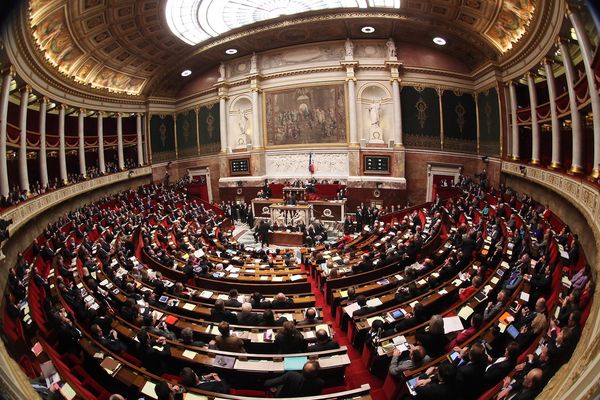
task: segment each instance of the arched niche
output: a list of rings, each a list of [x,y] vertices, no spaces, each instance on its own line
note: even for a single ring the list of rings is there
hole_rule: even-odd
[[[361,139],[365,139],[367,143],[374,144],[383,144],[393,138],[393,110],[391,94],[389,88],[380,83],[370,83],[360,87],[358,95],[358,116],[359,134]]]
[[[253,132],[252,121],[252,104],[251,99],[247,96],[240,96],[235,98],[231,101],[228,116],[228,144],[231,149],[246,149],[251,144]]]

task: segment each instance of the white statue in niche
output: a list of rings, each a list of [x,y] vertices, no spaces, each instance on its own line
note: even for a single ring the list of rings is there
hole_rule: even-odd
[[[218,80],[221,81],[225,79],[225,66],[223,62],[221,62],[218,69],[219,75],[219,76]]]
[[[369,113],[370,120],[369,143],[383,143],[383,137],[381,128],[380,124],[381,110],[381,101],[377,101],[373,99],[371,104],[369,105],[367,109]]]
[[[345,59],[348,60],[352,60],[354,57],[354,53],[353,55],[354,50],[354,46],[350,39],[348,37],[345,42]]]
[[[249,119],[250,109],[245,109],[240,111],[238,123],[238,126],[240,130],[237,142],[238,147],[245,147],[248,143],[248,135],[247,135],[249,124]]]
[[[257,64],[257,56],[255,52],[253,52],[251,57],[250,64],[250,72],[253,73],[257,72],[258,69]]]
[[[390,37],[386,43],[387,53],[387,59],[390,60],[397,60],[397,57],[396,46],[393,39],[391,38]]]

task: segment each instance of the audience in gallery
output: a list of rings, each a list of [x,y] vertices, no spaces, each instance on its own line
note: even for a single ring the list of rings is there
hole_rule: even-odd
[[[14,184],[10,190],[8,196],[0,196],[0,208],[7,208],[18,204],[38,195],[42,195],[46,193],[63,187],[69,184],[78,183],[88,179],[93,179],[103,175],[97,166],[86,166],[86,177],[81,174],[71,173],[67,174],[67,183],[63,182],[58,176],[49,180],[48,185],[44,187],[38,180],[30,183],[29,193],[21,189],[18,184]],[[106,162],[105,168],[106,174],[119,172],[118,163],[116,160],[113,162]],[[125,161],[125,169],[132,169],[138,166],[136,162],[128,157]]]

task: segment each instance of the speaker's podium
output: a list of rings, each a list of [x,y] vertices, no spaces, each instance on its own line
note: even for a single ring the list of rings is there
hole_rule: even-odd
[[[283,230],[274,230],[270,236],[270,243],[277,245],[288,246],[302,246],[304,237],[303,232],[296,232],[292,230],[300,226],[306,227],[310,222],[312,218],[312,205],[308,204],[288,205],[279,203],[269,204],[270,219],[273,227],[283,228]]]

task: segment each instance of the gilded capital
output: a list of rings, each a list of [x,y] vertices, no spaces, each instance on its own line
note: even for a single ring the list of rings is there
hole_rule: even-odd
[[[45,104],[49,103],[49,99],[45,96],[42,97],[38,99],[39,103],[47,103]]]
[[[29,85],[24,85],[26,86],[23,86],[20,90],[21,93],[31,93],[32,89]]]

